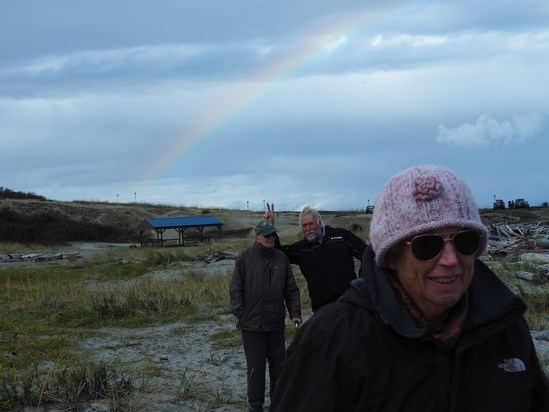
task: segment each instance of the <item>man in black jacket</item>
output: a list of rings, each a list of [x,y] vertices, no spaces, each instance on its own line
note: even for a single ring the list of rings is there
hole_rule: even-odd
[[[486,248],[488,235],[470,191],[463,181],[444,167],[421,165],[404,170],[391,178],[378,195],[370,230],[371,247],[365,251],[361,276],[338,301],[313,315],[298,331],[287,352],[288,356],[279,379],[280,384],[272,397],[271,412],[296,412],[369,411],[392,412],[549,412],[549,384],[540,366],[524,314],[525,306],[478,258]]]
[[[287,245],[281,245],[277,235],[275,247],[283,251],[289,259],[290,263],[298,265],[307,282],[313,312],[315,312],[322,306],[335,301],[349,288],[352,280],[356,279],[355,259],[360,260],[366,247],[365,242],[348,230],[340,228],[334,228],[323,223],[322,218],[318,211],[309,207],[305,207],[300,214],[299,220],[304,236],[303,240]],[[264,218],[274,224],[274,204],[267,204],[267,211]]]
[[[301,314],[300,293],[295,281],[289,262],[284,254],[274,248],[276,228],[268,222],[262,220],[255,229],[255,239],[252,246],[241,251],[236,260],[230,287],[230,293],[232,313],[238,318],[237,327],[241,330],[247,366],[248,400],[250,412],[262,411],[265,398],[265,376],[267,359],[269,364],[270,393],[274,392],[281,364],[285,358],[285,338],[284,334],[286,306],[293,324],[298,328],[302,321]]]

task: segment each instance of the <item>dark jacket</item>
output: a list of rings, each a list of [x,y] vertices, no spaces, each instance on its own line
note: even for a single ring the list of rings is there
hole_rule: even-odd
[[[397,299],[384,273],[374,265],[373,254],[368,250],[365,254],[363,277],[353,282],[350,290],[335,303],[324,307],[302,326],[288,349],[288,357],[272,400],[270,412],[308,411],[457,412],[549,412],[549,392],[547,380],[539,365],[528,327],[522,315],[526,306],[480,261],[476,262],[475,273],[469,291],[469,308],[463,331],[454,348],[449,351],[420,329]]]
[[[270,331],[285,329],[285,303],[291,318],[301,317],[300,293],[287,258],[280,250],[265,248],[255,241],[253,246],[242,250],[236,260],[230,287],[230,293],[232,313],[238,318],[237,328],[252,331]]]
[[[318,310],[322,305],[336,300],[348,289],[352,280],[356,279],[355,265],[354,258],[360,260],[366,247],[366,243],[347,229],[334,228],[325,224],[325,232],[321,242],[310,242],[306,238],[292,244],[282,246],[277,236],[276,241],[276,247],[284,252],[292,264],[297,264],[307,281],[309,294],[313,311]]]

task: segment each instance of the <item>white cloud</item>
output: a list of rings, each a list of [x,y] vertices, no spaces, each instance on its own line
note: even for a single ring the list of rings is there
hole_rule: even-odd
[[[487,115],[480,115],[475,124],[465,123],[455,128],[449,128],[442,124],[438,126],[438,135],[436,139],[438,143],[454,144],[458,146],[487,146],[492,143],[499,143],[508,144],[514,142],[523,143],[529,138],[540,132],[543,128],[543,120],[541,115],[537,113],[527,113],[529,114],[515,116],[510,120],[505,120],[501,122]]]
[[[371,47],[375,48],[376,47],[380,46],[383,39],[383,35],[382,34],[379,34],[375,35],[371,42]]]
[[[347,43],[347,36],[343,36],[339,36],[331,37],[325,40],[323,44],[323,49],[327,52],[331,52],[336,50]]]
[[[384,37],[385,42],[390,46],[407,47],[419,47],[440,46],[449,43],[449,39],[447,36],[435,35],[404,35],[400,34],[398,35],[388,36]]]
[[[98,66],[105,65],[109,66],[114,63],[121,64],[141,64],[145,62],[151,62],[168,61],[176,59],[186,59],[198,56],[205,53],[206,47],[199,48],[195,46],[178,44],[166,44],[153,47],[149,46],[144,46],[124,48],[116,48],[104,50],[91,50],[59,55],[42,57],[22,67],[15,67],[14,70],[20,70],[32,73],[37,73],[46,70],[57,71],[67,67],[73,68],[83,66]]]

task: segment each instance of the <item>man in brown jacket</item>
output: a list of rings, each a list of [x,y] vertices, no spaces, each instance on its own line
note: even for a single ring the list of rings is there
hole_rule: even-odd
[[[252,246],[241,251],[236,260],[230,290],[232,312],[237,318],[237,328],[241,330],[247,366],[249,412],[262,411],[265,398],[265,384],[266,360],[269,364],[270,393],[273,393],[282,363],[285,359],[285,314],[287,309],[293,324],[297,327],[302,323],[301,312],[300,294],[288,260],[284,253],[274,248],[276,228],[268,221],[262,221],[256,226],[254,242]]]

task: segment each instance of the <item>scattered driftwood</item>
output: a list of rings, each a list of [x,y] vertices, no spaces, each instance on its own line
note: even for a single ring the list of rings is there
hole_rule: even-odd
[[[536,223],[510,223],[492,224],[488,227],[490,235],[488,243],[487,255],[493,257],[503,257],[507,260],[521,262],[527,262],[531,266],[531,270],[525,271],[517,271],[515,275],[517,279],[527,282],[532,285],[543,285],[549,283],[549,226],[541,221]]]
[[[517,255],[527,250],[544,251],[549,252],[549,227],[541,221],[536,223],[522,223],[510,224],[506,223],[498,224],[491,224],[488,228],[490,233],[488,253],[493,256],[498,256]]]
[[[61,252],[59,253],[52,253],[48,254],[42,253],[32,253],[28,254],[14,253],[4,255],[0,255],[0,263],[21,262],[40,262],[58,260],[68,259],[71,257],[81,258],[80,252]],[[213,263],[221,260],[228,259],[235,260],[239,253],[225,250],[210,253],[208,256],[204,257],[204,261],[208,263]]]
[[[25,254],[15,253],[4,255],[0,255],[0,262],[4,263],[17,262],[37,262],[59,260],[67,259],[72,256],[73,257],[81,257],[79,252],[62,252],[58,253],[35,253]]]
[[[536,275],[535,274],[535,273],[524,271],[517,271],[516,274],[516,276],[520,279],[526,280],[531,282],[534,281]]]
[[[533,240],[529,241],[529,246],[533,248],[534,249],[549,249],[549,239],[547,239],[543,238],[545,239],[541,239]]]
[[[233,260],[237,258],[238,254],[239,253],[228,251],[216,251],[218,252],[213,252],[211,253],[206,257],[203,259],[208,263],[212,263],[225,259],[231,259]]]

